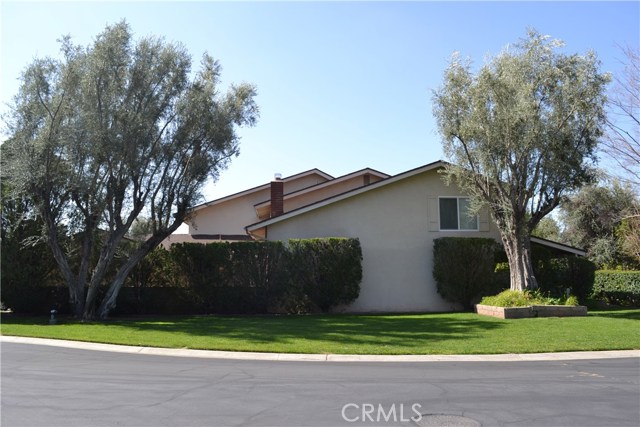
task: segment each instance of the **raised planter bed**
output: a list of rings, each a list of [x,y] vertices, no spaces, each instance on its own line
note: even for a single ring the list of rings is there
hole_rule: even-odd
[[[536,305],[524,307],[501,307],[477,304],[476,307],[477,314],[496,317],[504,319],[530,318],[537,317],[556,317],[583,316],[587,315],[587,306],[572,306],[550,305]]]

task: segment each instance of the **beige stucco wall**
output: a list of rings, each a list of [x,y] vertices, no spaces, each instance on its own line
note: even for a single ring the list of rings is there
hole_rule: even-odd
[[[462,196],[457,188],[445,186],[437,172],[432,170],[288,219],[268,226],[268,240],[286,240],[290,238],[336,237],[359,237],[363,251],[363,279],[359,298],[344,310],[351,312],[411,312],[456,310],[460,308],[443,300],[436,291],[436,285],[432,275],[433,240],[442,236],[487,237],[499,238],[499,232],[490,220],[483,228],[488,231],[468,232],[449,232],[431,231],[430,220],[438,221],[432,201],[439,196]]]
[[[270,197],[270,191],[268,187],[267,189],[261,190],[202,208],[196,211],[194,216],[189,222],[189,234],[245,234],[245,226],[258,222],[254,207],[255,204],[261,202]]]

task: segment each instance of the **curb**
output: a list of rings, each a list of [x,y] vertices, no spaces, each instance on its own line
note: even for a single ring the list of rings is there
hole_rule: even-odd
[[[526,361],[552,361],[627,358],[633,357],[640,358],[640,350],[623,350],[545,353],[519,354],[458,355],[360,355],[338,354],[307,354],[273,353],[219,351],[163,348],[119,345],[62,340],[10,336],[0,336],[0,342],[39,345],[107,352],[195,358],[241,360],[278,361],[329,362],[503,362]]]

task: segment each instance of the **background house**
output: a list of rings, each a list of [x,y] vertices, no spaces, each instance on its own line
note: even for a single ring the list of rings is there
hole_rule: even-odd
[[[314,169],[284,178],[277,176],[269,183],[199,205],[191,208],[191,217],[188,221],[188,234],[174,234],[164,241],[163,245],[167,247],[174,243],[189,242],[207,243],[217,241],[239,241],[252,239],[245,230],[246,226],[290,211],[342,193],[374,183],[389,177],[387,174],[367,168],[336,178],[318,169]]]

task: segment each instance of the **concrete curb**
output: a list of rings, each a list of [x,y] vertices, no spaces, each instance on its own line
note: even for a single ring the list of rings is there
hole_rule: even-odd
[[[122,353],[181,357],[189,357],[213,359],[276,361],[346,362],[497,362],[578,360],[640,357],[640,350],[598,351],[548,353],[522,354],[459,355],[359,355],[337,354],[307,354],[273,353],[217,351],[186,349],[176,349],[119,345],[49,339],[9,336],[0,336],[0,342],[41,345],[88,350]]]

